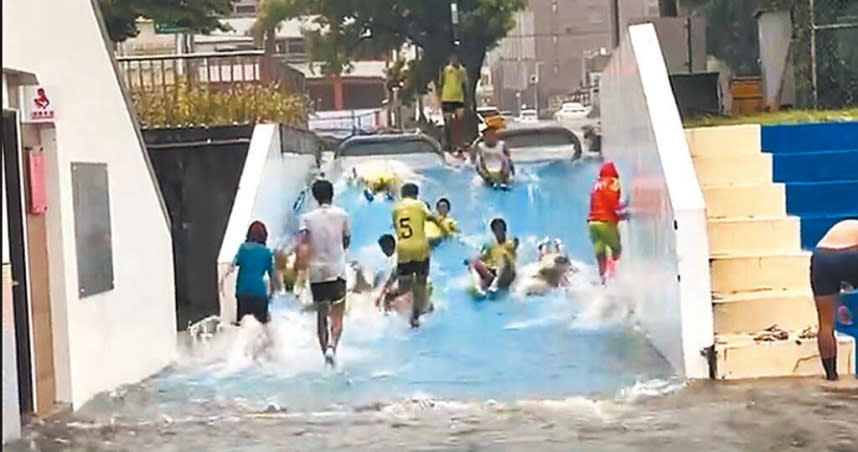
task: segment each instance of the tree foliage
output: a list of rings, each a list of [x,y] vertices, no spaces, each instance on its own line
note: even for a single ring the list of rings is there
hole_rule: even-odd
[[[809,2],[805,0],[681,0],[681,6],[692,13],[703,15],[707,21],[707,53],[727,63],[734,72],[740,75],[760,75],[758,30],[755,14],[761,10],[779,10],[790,11],[793,24],[793,59],[795,66],[796,87],[799,105],[812,106],[811,95],[810,28]],[[858,48],[854,44],[858,36],[858,28],[816,31],[817,74],[820,106],[833,108],[852,105],[858,102]],[[845,0],[816,0],[816,24],[836,23],[844,18],[858,18],[858,2]]]
[[[257,17],[252,29],[255,38],[259,41],[264,40],[264,48],[267,54],[273,54],[275,49],[275,40],[276,32],[283,22],[293,18],[298,17],[305,11],[308,5],[308,0],[261,0],[257,14]]]
[[[194,32],[207,33],[217,29],[224,30],[229,28],[220,22],[219,18],[231,12],[233,0],[99,0],[100,9],[111,40],[115,42],[121,42],[139,34],[136,24],[136,18],[141,17],[151,19],[158,23],[168,24],[188,29]]]
[[[459,24],[455,34],[461,44],[458,48],[454,48],[454,34],[449,3],[445,1],[403,0],[312,0],[309,5],[309,12],[320,15],[318,21],[322,28],[311,37],[311,53],[315,59],[323,62],[326,73],[340,73],[348,70],[350,62],[358,56],[400,49],[403,44],[410,43],[419,49],[418,58],[399,70],[404,75],[402,97],[407,97],[427,92],[429,82],[435,80],[450,54],[456,51],[468,72],[473,93],[487,51],[494,47],[514,25],[514,14],[526,6],[526,0],[458,0]]]

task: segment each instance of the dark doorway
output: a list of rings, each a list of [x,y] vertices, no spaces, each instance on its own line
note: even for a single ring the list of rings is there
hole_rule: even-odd
[[[27,291],[28,284],[26,271],[25,240],[25,227],[23,215],[23,197],[21,179],[21,155],[18,144],[17,116],[15,112],[4,111],[2,127],[3,136],[2,144],[4,180],[7,199],[3,200],[7,206],[8,219],[9,249],[13,286],[12,291],[13,297],[19,403],[21,413],[29,414],[33,412],[32,370],[29,315],[30,307]]]
[[[181,330],[204,317],[220,314],[217,269],[217,258],[235,198],[253,130],[253,126],[225,126],[223,127],[144,130],[144,138],[155,173],[171,219],[174,264],[177,327]]]

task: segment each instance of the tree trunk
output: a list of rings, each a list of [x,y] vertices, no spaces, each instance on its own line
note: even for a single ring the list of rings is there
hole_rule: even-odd
[[[476,115],[476,88],[480,79],[481,71],[485,58],[486,52],[486,46],[476,46],[468,48],[462,48],[462,52],[461,59],[467,71],[469,86],[466,95],[466,103],[465,134],[469,140],[473,140],[477,135],[477,127],[478,123]]]
[[[276,82],[276,74],[274,56],[276,50],[275,33],[275,29],[265,30],[263,46],[264,46],[264,54],[260,61],[260,82],[265,85],[271,84]]]

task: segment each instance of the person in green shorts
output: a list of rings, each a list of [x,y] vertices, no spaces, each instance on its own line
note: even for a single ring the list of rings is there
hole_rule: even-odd
[[[588,216],[588,226],[590,238],[593,244],[602,283],[605,284],[608,278],[612,277],[615,269],[615,265],[622,253],[622,249],[618,225],[620,221],[628,218],[628,214],[621,200],[621,190],[618,172],[614,164],[608,161],[602,164],[599,176],[591,192],[590,207],[590,212]]]

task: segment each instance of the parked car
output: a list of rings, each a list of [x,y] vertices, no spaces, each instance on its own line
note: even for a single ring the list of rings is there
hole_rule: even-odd
[[[525,109],[520,112],[518,119],[518,122],[523,123],[538,123],[538,115],[536,109]]]
[[[566,121],[586,119],[589,114],[591,109],[577,102],[564,102],[562,105],[560,110],[555,113],[555,120],[560,121]]]
[[[479,128],[481,133],[488,125],[492,125],[500,129],[505,129],[507,126],[507,119],[502,115],[496,107],[487,106],[489,107],[478,107],[476,111],[480,123]]]

